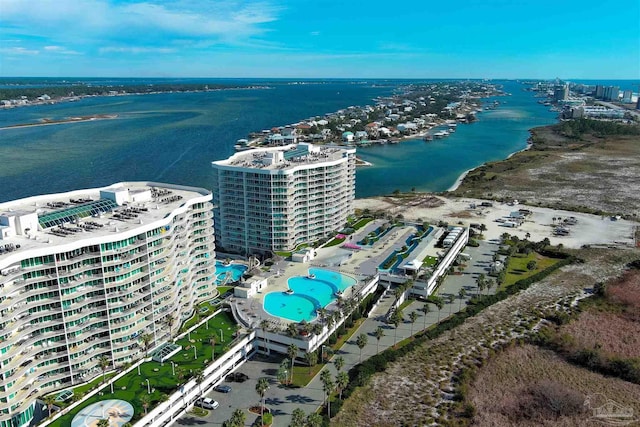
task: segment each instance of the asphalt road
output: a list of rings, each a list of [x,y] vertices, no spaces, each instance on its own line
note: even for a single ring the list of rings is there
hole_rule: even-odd
[[[490,242],[482,242],[478,248],[467,247],[464,252],[472,256],[462,274],[448,275],[439,291],[440,295],[454,295],[455,299],[452,304],[446,304],[440,312],[431,304],[431,310],[425,318],[421,311],[416,312],[420,315],[413,326],[409,320],[409,314],[424,306],[423,302],[414,302],[403,310],[405,321],[396,329],[384,322],[384,316],[393,302],[393,296],[389,293],[371,316],[365,320],[353,337],[335,354],[331,360],[340,355],[346,360],[344,370],[348,370],[361,360],[369,357],[437,322],[438,318],[444,318],[464,307],[465,303],[476,290],[475,284],[478,274],[488,272],[488,267],[492,260],[493,252],[498,249],[498,245]],[[245,425],[250,426],[257,416],[248,411],[248,407],[259,404],[259,397],[255,390],[257,380],[262,377],[268,378],[271,385],[266,395],[266,404],[271,410],[274,416],[274,423],[279,426],[287,426],[291,420],[291,414],[295,408],[300,408],[308,414],[316,410],[323,402],[324,394],[318,373],[306,388],[293,389],[282,386],[276,381],[276,374],[283,355],[274,355],[273,357],[257,356],[243,365],[238,371],[246,374],[251,378],[243,383],[224,383],[233,386],[230,393],[209,392],[205,394],[221,403],[218,409],[210,412],[206,417],[187,415],[177,420],[176,425],[187,426],[220,426],[225,420],[229,419],[236,408],[245,409],[246,419]],[[362,357],[355,341],[359,334],[367,335],[369,343],[363,348]],[[383,328],[385,334],[378,343],[373,334],[379,326]],[[457,295],[461,288],[467,289],[467,296],[461,300]],[[337,372],[333,363],[328,363],[326,368],[335,376]]]

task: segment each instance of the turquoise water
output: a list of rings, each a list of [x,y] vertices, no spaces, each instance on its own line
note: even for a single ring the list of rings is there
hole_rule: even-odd
[[[160,94],[155,95],[87,98],[77,102],[0,110],[0,127],[20,123],[32,123],[44,118],[56,119],[94,114],[118,114],[117,119],[60,125],[0,130],[0,157],[3,161],[0,171],[0,202],[32,195],[107,185],[122,180],[152,180],[211,188],[211,161],[228,158],[237,139],[246,137],[249,132],[258,131],[335,111],[353,105],[373,104],[373,98],[390,94],[401,81],[358,82],[330,81],[319,84],[290,84],[286,81],[229,80],[222,83],[269,85],[272,89],[248,89],[212,92]],[[532,92],[522,91],[523,85],[514,81],[496,81],[512,96],[492,98],[502,102],[498,109],[480,112],[476,123],[459,126],[452,136],[427,143],[421,140],[410,140],[392,145],[378,145],[358,149],[358,155],[374,165],[357,169],[356,196],[360,198],[386,194],[399,190],[443,191],[451,187],[462,173],[486,162],[502,159],[514,152],[525,148],[530,128],[556,122],[556,114],[536,102]],[[623,88],[626,82],[617,82]]]
[[[0,202],[35,195],[108,185],[116,182],[128,180],[157,181],[211,188],[212,180],[211,161],[223,159],[233,154],[236,141],[251,132],[297,122],[303,119],[336,111],[349,106],[370,104],[375,97],[390,94],[397,84],[386,83],[378,85],[340,81],[317,84],[292,85],[285,81],[268,82],[253,80],[228,81],[237,84],[266,84],[272,89],[247,89],[194,93],[175,93],[87,98],[75,102],[0,110],[0,127],[23,123],[36,123],[43,118],[58,119],[96,114],[118,114],[116,119],[67,124],[0,130]]]
[[[413,188],[419,191],[445,191],[453,185],[461,174],[486,162],[500,160],[517,151],[524,149],[529,135],[529,129],[550,124],[556,122],[557,113],[550,112],[547,107],[540,105],[532,92],[524,92],[520,83],[512,81],[504,81],[504,88],[511,96],[487,98],[487,103],[497,99],[501,104],[496,110],[483,111],[477,114],[478,121],[471,124],[461,124],[451,136],[429,142],[420,139],[403,141],[394,145],[375,145],[358,149],[358,156],[374,165],[370,167],[365,167],[357,169],[356,196],[360,198],[392,193],[394,190],[409,191]]]
[[[227,283],[232,283],[238,281],[242,277],[243,273],[247,270],[247,266],[240,264],[231,264],[227,266],[220,262],[216,260],[216,285],[220,285],[224,281],[227,276],[227,273],[231,273],[230,278]]]
[[[316,309],[325,307],[338,298],[334,295],[338,291],[342,292],[357,283],[355,279],[337,272],[316,268],[310,268],[308,277],[298,276],[288,278],[288,287],[295,292],[289,295],[283,292],[272,292],[267,294],[264,299],[264,308],[269,314],[297,322],[313,320],[316,316]]]

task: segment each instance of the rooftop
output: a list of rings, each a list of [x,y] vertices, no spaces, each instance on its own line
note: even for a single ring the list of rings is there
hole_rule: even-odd
[[[24,251],[36,250],[32,256],[37,256],[41,254],[37,249],[43,249],[42,253],[51,253],[46,249],[56,245],[69,245],[69,250],[79,247],[78,242],[86,241],[82,244],[96,244],[113,240],[114,233],[137,234],[142,229],[153,229],[155,222],[163,219],[185,204],[185,200],[202,197],[202,201],[209,200],[210,192],[204,189],[166,184],[147,182],[123,182],[106,187],[71,191],[71,192],[36,196],[3,203],[0,203],[0,268],[4,267],[23,258]]]
[[[211,162],[215,166],[225,166],[254,169],[279,170],[340,160],[348,154],[355,154],[355,149],[342,147],[330,146],[321,146],[305,143],[301,143],[275,147],[260,148],[236,153],[228,159],[219,161]]]

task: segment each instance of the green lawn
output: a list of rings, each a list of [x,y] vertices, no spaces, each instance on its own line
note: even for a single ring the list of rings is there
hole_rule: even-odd
[[[546,257],[535,252],[531,252],[528,256],[518,254],[510,257],[507,267],[505,279],[500,289],[504,289],[513,284],[519,280],[524,279],[544,270],[560,261],[560,259]],[[536,268],[532,270],[528,270],[526,266],[528,262],[533,260],[537,263]]]
[[[423,259],[423,266],[428,267],[434,266],[437,264],[438,258],[436,257],[430,256],[428,256]]]
[[[173,375],[171,362],[167,361],[163,364],[152,361],[143,363],[140,367],[141,376],[136,368],[114,383],[114,391],[112,395],[108,386],[102,389],[103,397],[98,393],[50,425],[57,427],[66,427],[70,425],[73,418],[79,411],[90,404],[103,400],[113,398],[125,400],[131,403],[134,408],[133,423],[143,415],[143,409],[138,398],[147,393],[147,379],[152,390],[149,410],[153,409],[158,403],[177,390],[179,379]],[[216,337],[215,350],[216,358],[226,351],[228,346],[232,341],[236,328],[236,324],[232,317],[226,312],[222,312],[210,320],[208,330],[204,324],[190,334],[191,342],[186,336],[176,342],[184,348],[170,359],[176,364],[176,370],[184,370],[186,377],[184,383],[195,372],[205,368],[205,362],[210,363],[212,356],[212,348],[209,342],[209,337]],[[220,331],[222,331],[224,342],[220,342]],[[197,358],[194,358],[194,347]],[[101,380],[101,375],[97,381]]]
[[[338,245],[344,242],[346,238],[340,238],[342,239],[334,238],[326,244],[325,243],[325,247],[330,247]]]
[[[219,291],[220,295],[222,295],[228,291],[234,288],[234,286],[218,286],[217,289]]]
[[[352,227],[353,228],[356,230],[360,229],[361,228],[368,223],[374,219],[370,217],[365,217],[356,222]]]

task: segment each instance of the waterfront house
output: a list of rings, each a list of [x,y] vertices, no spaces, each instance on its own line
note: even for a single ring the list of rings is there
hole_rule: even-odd
[[[342,133],[342,140],[345,142],[349,143],[353,142],[354,138],[354,133],[350,131],[346,131]]]

